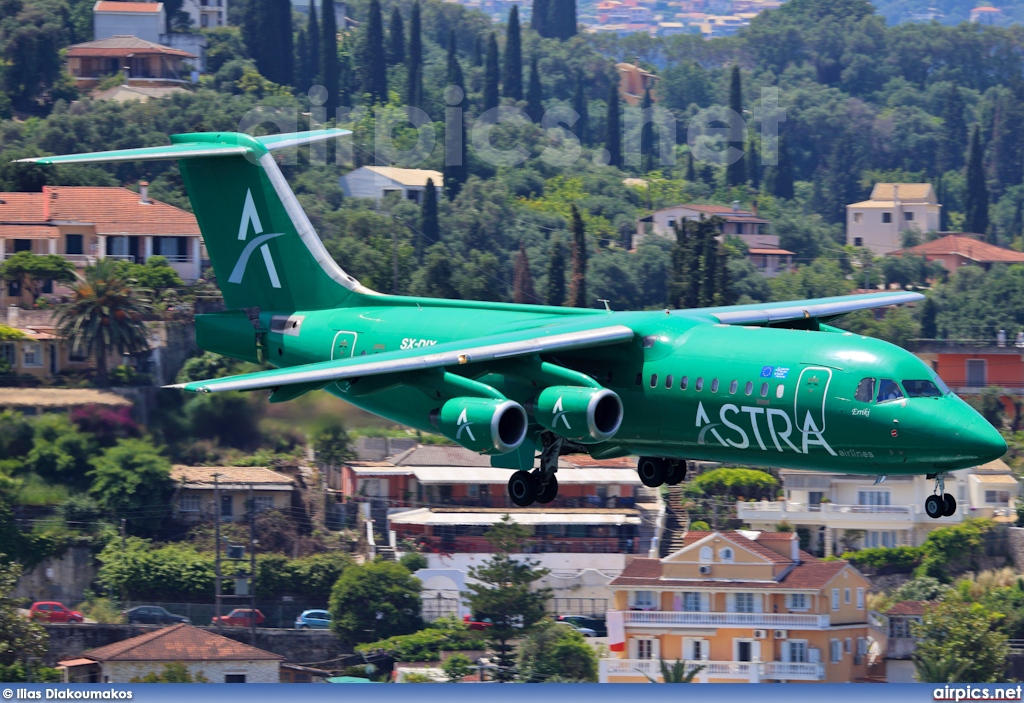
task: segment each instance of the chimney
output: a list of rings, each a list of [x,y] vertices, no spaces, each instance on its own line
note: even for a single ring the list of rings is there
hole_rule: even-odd
[[[148,197],[148,193],[149,181],[139,181],[139,190],[140,198],[139,202],[142,204],[150,204],[150,201]]]
[[[800,549],[799,544],[799,539],[795,533],[793,533],[793,537],[791,540],[791,557],[794,562],[800,562],[800,558],[799,553]]]

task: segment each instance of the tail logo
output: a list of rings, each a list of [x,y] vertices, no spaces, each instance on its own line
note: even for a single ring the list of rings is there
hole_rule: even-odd
[[[284,232],[264,234],[262,225],[251,194],[251,190],[247,190],[238,235],[238,241],[246,241],[250,225],[257,236],[246,244],[229,278],[230,283],[240,284],[244,276],[249,259],[255,250],[259,248],[266,266],[271,285],[275,288],[281,288],[281,284],[272,255],[266,243],[271,239],[282,236]]]
[[[467,409],[463,408],[461,413],[457,420],[457,426],[456,439],[457,441],[461,440],[461,436],[464,430],[468,434],[470,441],[476,442],[475,437],[470,427],[474,423],[468,420],[467,413]]]
[[[557,427],[559,420],[563,422],[567,430],[571,430],[571,427],[566,416],[566,413],[563,409],[563,399],[560,395],[554,407],[552,413],[553,414],[552,427]]]

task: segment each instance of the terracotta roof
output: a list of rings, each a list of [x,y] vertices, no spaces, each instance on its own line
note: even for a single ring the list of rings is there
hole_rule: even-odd
[[[58,228],[54,226],[38,225],[0,225],[0,238],[23,239],[42,239],[59,238],[60,232]]]
[[[670,587],[767,589],[806,590],[820,590],[830,582],[847,566],[848,562],[842,560],[801,563],[790,570],[780,581],[668,578],[662,577],[663,565],[661,561],[656,559],[636,559],[625,568],[621,575],[611,581],[610,586],[665,588]]]
[[[171,469],[171,477],[173,481],[189,484],[214,484],[214,474],[220,474],[219,483],[224,484],[294,484],[294,480],[288,476],[263,467],[201,467],[177,465]]]
[[[642,558],[637,558],[628,563],[619,578],[660,578],[662,571],[662,565],[660,559]]]
[[[178,49],[166,46],[128,35],[118,35],[109,38],[73,45],[68,48],[66,56],[72,58],[77,58],[97,56],[108,57],[126,57],[132,54],[156,54],[188,58],[197,58],[194,54]]]
[[[876,183],[873,188],[870,199],[874,201],[883,200],[895,200],[897,196],[901,202],[912,201],[925,201],[932,192],[932,186],[928,183]]]
[[[833,561],[819,561],[808,563],[801,563],[788,573],[780,584],[782,588],[793,589],[822,589],[831,581],[848,565],[848,561],[840,560]]]
[[[741,534],[734,532],[725,532],[721,535],[738,546],[748,550],[774,563],[792,563],[793,560],[781,555],[767,547],[757,543],[757,541],[749,539]]]
[[[443,187],[443,173],[434,170],[422,169],[408,169],[392,167],[366,166],[366,169],[406,186],[425,187],[427,179],[432,179],[435,187],[439,188]]]
[[[199,235],[200,231],[194,215],[182,209],[151,199],[146,203],[141,202],[139,194],[123,187],[96,187],[44,186],[42,193],[0,193],[0,226],[9,226],[22,223],[44,226],[53,222],[74,222],[94,225],[97,235]]]
[[[1011,474],[972,474],[968,477],[980,483],[1003,485],[1017,485],[1017,481]]]
[[[283,656],[259,649],[187,624],[178,624],[119,642],[83,652],[82,657],[102,662],[115,661],[171,661],[176,662],[199,661],[227,661],[284,660]]]
[[[896,251],[890,255],[900,255],[904,253],[928,256],[937,256],[955,254],[980,263],[1024,263],[1024,253],[1019,252],[987,243],[963,234],[949,234],[941,238],[902,250]]]
[[[779,248],[749,248],[747,253],[758,255],[794,255],[794,252]]]
[[[924,615],[926,603],[922,601],[902,601],[893,605],[886,611],[885,615],[920,616]]]
[[[799,537],[794,532],[779,532],[761,531],[757,537],[757,541],[761,541],[770,540],[791,541]]]
[[[94,389],[34,388],[24,388],[6,387],[0,389],[0,407],[44,407],[61,408],[88,405],[121,406],[132,406],[132,402],[126,398],[113,393]]]
[[[138,13],[159,13],[162,3],[134,2],[124,2],[108,0],[99,0],[93,8],[93,12],[115,12]]]

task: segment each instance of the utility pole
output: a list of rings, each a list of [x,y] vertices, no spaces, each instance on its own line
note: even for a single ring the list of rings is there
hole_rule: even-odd
[[[253,486],[250,482],[248,489],[249,515],[249,536],[250,570],[249,582],[250,610],[251,644],[256,647],[256,602],[255,587],[256,583],[255,532],[255,505],[253,493]]]
[[[121,518],[120,523],[120,533],[122,556],[123,558],[126,554],[126,518]],[[127,607],[125,602],[126,594],[126,589],[124,583],[122,583],[120,591],[120,598],[122,607]]]
[[[215,518],[215,620],[218,634],[222,634],[222,625],[220,617],[222,613],[221,607],[222,601],[221,544],[221,533],[220,529],[221,519],[221,511],[219,481],[220,473],[214,473],[214,478],[215,504],[214,506]]]

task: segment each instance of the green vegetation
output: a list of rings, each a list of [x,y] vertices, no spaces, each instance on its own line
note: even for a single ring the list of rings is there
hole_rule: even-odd
[[[38,659],[47,651],[48,635],[42,626],[37,623],[29,621],[18,612],[14,601],[10,596],[22,572],[21,566],[7,562],[4,554],[0,554],[0,680],[7,682],[25,681],[26,668],[33,659]]]
[[[714,469],[701,474],[686,483],[685,492],[689,495],[697,497],[706,496],[726,497],[739,500],[748,499],[770,500],[775,498],[779,485],[777,479],[763,471],[751,469],[722,467]]]
[[[440,658],[441,652],[465,650],[484,650],[486,643],[480,633],[469,630],[466,624],[456,618],[440,618],[425,628],[409,634],[399,635],[388,638],[356,645],[355,651],[359,653],[369,653],[380,649],[388,653],[398,661],[434,661]]]
[[[163,670],[159,673],[155,673],[151,672],[142,677],[133,677],[129,682],[138,683],[208,683],[209,679],[200,671],[193,674],[189,671],[185,664],[181,662],[172,662],[164,665]]]
[[[420,581],[416,579],[400,564],[380,560],[349,567],[335,583],[330,595],[329,608],[332,616],[331,629],[345,641],[357,644],[416,632],[421,626]]]
[[[950,679],[977,682],[993,682],[1003,680],[1008,652],[1007,635],[997,630],[1002,615],[986,608],[981,603],[968,603],[955,598],[947,598],[939,604],[926,610],[922,625],[913,627],[913,634],[921,639],[916,650],[915,666],[919,675],[945,674]]]
[[[521,681],[533,683],[547,682],[556,677],[560,682],[598,682],[598,661],[593,647],[588,644],[584,637],[572,627],[544,618],[536,623],[519,647],[518,676]]]

